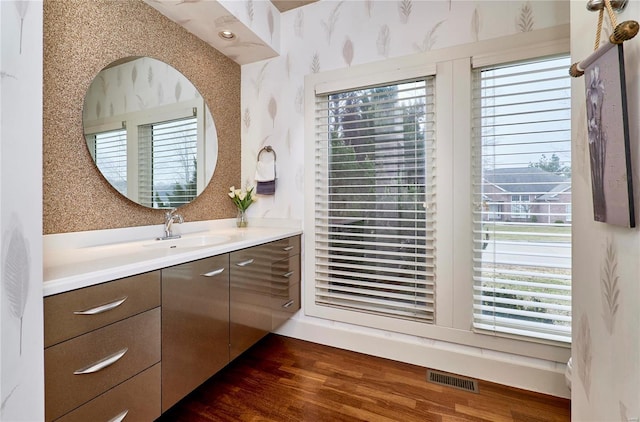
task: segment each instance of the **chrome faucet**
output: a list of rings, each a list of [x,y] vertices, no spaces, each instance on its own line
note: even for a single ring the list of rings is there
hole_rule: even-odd
[[[163,240],[176,239],[182,237],[179,235],[173,235],[172,230],[172,226],[175,221],[179,224],[184,222],[183,216],[180,214],[176,214],[177,208],[173,208],[165,213],[164,230],[164,237],[157,238],[157,240]]]

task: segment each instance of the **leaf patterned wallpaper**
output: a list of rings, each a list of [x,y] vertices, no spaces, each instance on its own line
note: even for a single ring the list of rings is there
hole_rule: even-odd
[[[42,274],[42,208],[40,200],[42,196],[42,55],[43,39],[42,35],[43,15],[41,2],[4,0],[0,4],[0,49],[2,56],[0,63],[0,118],[2,129],[0,133],[0,178],[1,182],[0,217],[0,375],[0,421],[35,421],[44,419],[43,369]]]
[[[572,188],[573,206],[573,265],[572,312],[573,316],[572,373],[572,419],[579,421],[631,421],[640,418],[640,290],[640,236],[637,229],[624,229],[594,221],[590,176],[585,99],[585,77],[572,80],[572,122],[573,154],[572,158],[573,178]],[[592,52],[598,14],[586,11],[582,2],[571,2],[571,49],[574,62],[584,59]],[[629,117],[640,114],[640,81],[637,70],[640,65],[640,40],[634,39],[624,43]],[[637,148],[632,151],[633,180],[636,199],[640,188],[640,152]],[[629,2],[625,11],[617,17],[618,22],[631,19],[637,20],[640,15],[640,4]],[[640,136],[640,123],[637,118],[630,118],[630,138],[635,146]],[[525,19],[520,24],[527,24]]]
[[[250,63],[260,60],[277,56],[277,51],[272,47],[280,43],[278,30],[280,14],[272,3],[266,0],[247,1],[227,0],[191,0],[185,1],[143,0],[149,5],[231,59],[240,64]],[[229,30],[237,36],[232,40],[223,40],[217,33],[222,30]]]
[[[200,94],[190,81],[180,73],[165,63],[155,59],[144,57],[102,70],[90,86],[85,97],[85,105],[83,109],[83,119],[91,121],[106,117],[113,117],[164,105],[173,104],[186,100],[201,98]]]
[[[615,320],[619,305],[619,298],[620,294],[619,283],[619,277],[617,273],[617,252],[610,238],[607,242],[606,253],[603,259],[601,281],[602,317],[607,331],[611,336],[615,327]]]
[[[242,171],[244,183],[253,184],[257,153],[264,145],[272,145],[277,152],[277,188],[274,196],[261,198],[248,212],[253,215],[302,219],[303,209],[301,198],[304,192],[303,180],[304,152],[304,78],[306,74],[347,67],[440,48],[563,24],[569,22],[568,3],[563,1],[426,1],[408,0],[386,1],[343,1],[325,0],[283,13],[280,18],[280,57],[242,66]],[[250,24],[264,22],[267,17],[259,16],[251,5],[256,2],[247,1],[245,10],[236,3],[236,10],[245,15],[238,18]]]
[[[154,108],[186,102],[196,99],[205,102],[201,94],[193,84],[184,75],[168,64],[159,60],[149,57],[142,57],[120,64],[108,67],[99,72],[89,87],[85,96],[83,108],[83,123],[85,127],[101,123],[100,119],[116,118],[125,121],[130,118],[129,113],[144,111],[151,112]],[[207,105],[205,111],[204,130],[206,149],[206,181],[210,179],[217,163],[218,143],[215,122]]]
[[[638,328],[640,309],[638,305],[639,296],[637,260],[632,250],[638,251],[638,241],[632,238],[638,233],[626,233],[622,230],[608,231],[608,226],[603,226],[595,233],[597,237],[604,236],[601,246],[593,251],[600,254],[600,262],[594,262],[599,268],[599,278],[584,274],[583,270],[591,271],[589,264],[574,266],[574,270],[573,328],[574,332],[572,362],[574,376],[572,393],[573,405],[573,415],[582,415],[575,420],[588,421],[627,421],[639,412],[637,397],[640,390],[640,378]],[[574,219],[574,238],[582,238],[582,234],[576,233],[575,228],[581,224]],[[619,252],[619,243],[626,244],[624,252]],[[600,223],[587,222],[587,226]]]

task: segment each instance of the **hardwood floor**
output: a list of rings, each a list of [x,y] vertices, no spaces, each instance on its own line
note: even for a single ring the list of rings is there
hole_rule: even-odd
[[[164,414],[158,422],[253,421],[400,421],[404,422],[419,421],[517,421],[570,421],[570,400],[553,397],[480,381],[478,394],[427,382],[425,368],[271,334],[253,347]]]

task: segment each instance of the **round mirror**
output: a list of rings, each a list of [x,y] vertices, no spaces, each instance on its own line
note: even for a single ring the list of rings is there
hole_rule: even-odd
[[[87,145],[97,167],[108,182],[119,192],[138,204],[153,208],[173,208],[189,203],[202,192],[210,180],[215,168],[218,154],[218,141],[213,118],[202,96],[187,78],[171,66],[161,61],[147,57],[129,57],[117,61],[104,68],[94,79],[85,96],[83,111],[83,126]]]

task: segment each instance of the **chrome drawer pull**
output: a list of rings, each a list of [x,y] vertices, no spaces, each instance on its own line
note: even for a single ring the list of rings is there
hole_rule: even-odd
[[[283,277],[288,278],[292,276],[295,272],[293,271],[289,271],[291,272],[288,272],[282,275]]]
[[[287,246],[289,247],[285,247],[284,246],[283,251],[288,251],[286,252],[293,250],[294,248],[294,246]]]
[[[84,368],[74,371],[74,375],[82,375],[94,373],[106,368],[116,362],[124,356],[127,352],[129,348],[125,348],[107,357]]]
[[[236,264],[237,266],[242,267],[252,264],[254,261],[254,259],[248,259],[248,260],[237,263]]]
[[[128,413],[128,409],[127,409],[108,421],[109,422],[121,422],[124,420]]]
[[[221,269],[213,270],[213,271],[202,274],[201,275],[201,276],[208,277],[212,277],[220,274],[224,272],[225,268],[219,268]]]
[[[97,307],[81,311],[74,311],[73,313],[76,315],[94,315],[106,312],[115,308],[121,305],[126,301],[128,297],[124,296],[123,298],[117,300],[110,303],[98,306]]]
[[[292,306],[294,304],[295,300],[293,299],[291,300],[290,300],[283,305],[281,306],[284,308],[288,308]]]

